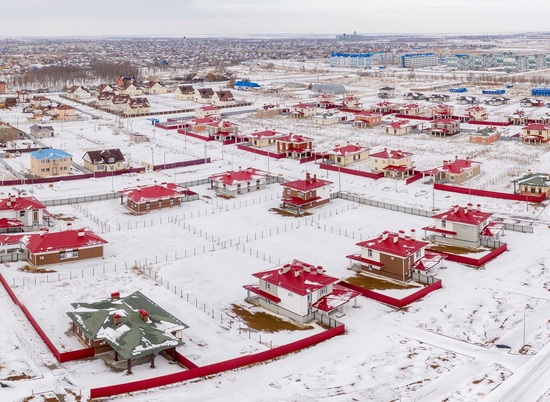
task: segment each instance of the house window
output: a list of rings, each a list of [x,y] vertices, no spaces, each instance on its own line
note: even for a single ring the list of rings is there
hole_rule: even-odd
[[[150,203],[148,202],[145,203],[145,208],[148,209],[150,209]]]
[[[320,294],[321,296],[327,294],[327,287],[324,287],[320,289]]]
[[[446,228],[446,221],[444,220],[441,221],[441,226],[442,228]]]
[[[373,254],[371,249],[368,249],[367,251],[367,255],[369,258],[373,258],[372,257]]]
[[[415,255],[416,259],[419,259],[421,256],[421,251],[419,251],[421,250],[417,251]]]
[[[455,175],[450,175],[449,177],[450,181],[455,181]]]
[[[169,200],[169,205],[172,206],[174,205],[174,200],[175,199],[171,198]]]
[[[59,259],[62,260],[77,258],[78,258],[79,252],[78,250],[64,250],[66,251],[61,251],[59,255]]]
[[[25,217],[25,211],[23,210],[19,212],[19,217]]]
[[[270,284],[268,282],[264,282],[264,285],[266,286],[264,286],[266,290],[270,290]]]

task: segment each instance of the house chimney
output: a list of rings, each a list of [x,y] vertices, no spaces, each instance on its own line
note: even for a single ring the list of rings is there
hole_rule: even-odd
[[[145,322],[147,323],[149,319],[148,316],[148,312],[146,310],[142,309],[139,310],[139,311],[141,319]]]
[[[382,239],[383,241],[387,240],[388,236],[388,232],[386,231],[384,231],[382,235]]]
[[[283,267],[283,273],[288,273],[290,270],[290,264],[285,264]]]
[[[468,211],[472,210],[473,205],[472,203],[468,203],[466,208],[467,208]]]
[[[10,201],[14,203],[16,202],[16,195],[14,194],[10,194]]]
[[[405,232],[403,230],[399,230],[398,235],[398,237],[402,239],[405,238]]]
[[[399,237],[398,235],[394,235],[393,239],[393,243],[397,243],[399,238]]]
[[[83,237],[85,236],[85,232],[84,229],[79,229],[78,233],[78,237]]]
[[[120,299],[120,292],[112,292],[110,296],[111,298],[111,300],[116,300]]]
[[[67,222],[66,227],[67,230],[71,230],[72,228],[72,224],[71,222]]]
[[[306,175],[306,182],[310,183],[309,182],[311,181],[311,176],[309,172],[307,172]]]
[[[301,273],[301,271],[299,270],[294,270],[294,275],[295,277],[299,277]]]
[[[45,232],[44,231],[42,228],[40,228],[39,233],[40,237],[43,237]]]
[[[309,273],[311,271],[311,267],[308,265],[304,265],[303,267],[303,271]]]
[[[459,208],[458,204],[454,206],[454,212],[452,213],[457,213],[459,212]]]
[[[416,234],[415,229],[411,229],[411,233],[410,236],[412,240],[415,240],[416,238]]]
[[[322,266],[317,266],[316,270],[317,274],[323,274],[324,272],[324,270]]]
[[[113,316],[114,325],[117,326],[120,324],[120,316],[121,318],[120,314],[116,313]]]
[[[477,204],[477,211],[481,212],[481,205],[479,204]]]

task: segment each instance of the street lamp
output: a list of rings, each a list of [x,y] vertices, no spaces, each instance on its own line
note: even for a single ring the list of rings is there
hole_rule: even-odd
[[[152,169],[153,171],[154,169],[154,150],[151,146],[151,155],[152,163],[151,161]]]

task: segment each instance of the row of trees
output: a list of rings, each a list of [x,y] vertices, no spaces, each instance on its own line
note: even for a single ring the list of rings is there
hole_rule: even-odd
[[[98,82],[113,83],[122,75],[132,75],[139,80],[140,68],[124,63],[114,63],[106,61],[92,61],[91,66],[57,65],[46,66],[39,68],[34,68],[19,74],[14,74],[4,78],[10,87],[17,88],[54,88],[69,87],[73,85],[92,84],[97,84]]]

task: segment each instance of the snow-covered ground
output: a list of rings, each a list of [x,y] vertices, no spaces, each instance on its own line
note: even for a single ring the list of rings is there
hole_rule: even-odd
[[[448,261],[438,273],[444,287],[405,309],[396,310],[364,298],[342,318],[347,328],[346,334],[278,360],[197,381],[114,398],[131,401],[174,401],[184,397],[188,401],[221,400],[264,401],[362,400],[385,401],[478,401],[533,362],[547,355],[549,283],[547,264],[550,217],[542,205],[439,192],[421,180],[409,185],[388,179],[376,180],[323,171],[314,163],[270,159],[213,142],[206,143],[153,127],[144,117],[123,121],[127,129],[149,135],[150,142],[134,145],[125,134],[113,135],[114,118],[103,112],[101,119],[55,124],[56,137],[42,140],[48,145],[65,149],[79,162],[87,150],[120,147],[131,166],[210,157],[213,163],[163,171],[43,185],[32,184],[0,188],[1,197],[18,190],[45,200],[114,192],[129,187],[166,181],[185,182],[205,178],[217,172],[251,166],[290,178],[304,178],[306,170],[334,182],[331,188],[390,203],[428,210],[471,202],[509,221],[534,225],[534,234],[506,232],[509,250],[479,271]],[[345,256],[359,251],[355,243],[386,230],[417,230],[431,223],[430,219],[336,199],[301,218],[285,217],[269,210],[279,205],[281,186],[273,183],[265,189],[227,200],[215,197],[207,185],[192,187],[202,198],[175,208],[152,212],[142,216],[130,215],[117,199],[47,208],[54,217],[54,230],[65,229],[68,217],[74,227],[88,226],[108,241],[104,258],[48,267],[55,272],[34,274],[19,270],[25,263],[3,264],[0,271],[61,351],[81,347],[70,332],[69,303],[102,299],[115,290],[125,294],[139,289],[188,325],[180,352],[199,365],[206,364],[279,345],[321,331],[317,326],[307,331],[251,332],[231,312],[232,304],[245,305],[243,285],[256,282],[252,274],[296,258],[323,267],[329,275],[344,279],[352,275]],[[425,169],[441,165],[444,159],[469,156],[483,163],[482,174],[466,186],[512,192],[510,180],[526,170],[550,171],[550,157],[547,146],[531,146],[511,141],[484,147],[468,143],[465,134],[442,140],[418,133],[402,137],[386,136],[380,128],[358,130],[349,125],[323,127],[281,116],[263,120],[245,113],[230,116],[242,133],[267,128],[313,136],[322,147],[356,141],[378,150],[386,147],[413,152],[416,168]],[[9,387],[0,389],[0,401],[19,401],[35,392],[55,391],[71,402],[80,391],[85,395],[91,387],[141,379],[178,370],[175,366],[159,362],[154,372],[145,365],[136,367],[132,376],[112,370],[100,359],[58,364],[5,293],[0,288],[0,381]],[[367,81],[357,77],[346,85],[358,93],[375,94],[377,88],[398,82]],[[297,99],[282,100],[274,96],[235,91],[236,98],[262,103],[297,103]],[[542,379],[526,400],[550,401],[547,373],[537,373]],[[0,118],[28,131],[29,125],[17,111],[0,111]],[[497,120],[518,108],[516,98],[510,106],[490,110]],[[5,160],[23,173],[28,165],[27,156]],[[163,94],[157,102],[172,106],[171,97]],[[364,96],[366,105],[376,100],[375,96]],[[19,375],[27,377],[13,382],[8,378]],[[83,112],[98,113],[79,105]]]

